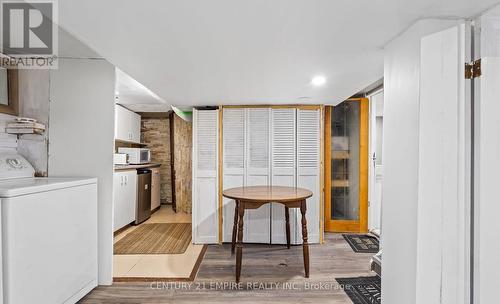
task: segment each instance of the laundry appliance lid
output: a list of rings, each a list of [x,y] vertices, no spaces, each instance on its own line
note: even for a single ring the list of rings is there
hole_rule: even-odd
[[[21,178],[5,180],[0,180],[0,198],[6,198],[37,193],[50,191],[97,183],[97,178],[65,178],[51,177],[49,178]]]
[[[45,177],[35,178],[34,175],[35,170],[29,162],[14,149],[8,149],[0,148],[0,198],[5,198],[42,192],[71,187],[88,184],[97,183],[97,178],[51,177]]]
[[[23,178],[34,177],[35,170],[31,164],[22,156],[15,151],[15,149],[0,149],[0,180],[10,179],[17,178]]]

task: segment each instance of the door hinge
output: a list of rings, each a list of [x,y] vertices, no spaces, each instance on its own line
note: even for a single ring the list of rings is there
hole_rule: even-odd
[[[481,59],[478,59],[470,63],[466,63],[465,66],[465,78],[468,79],[473,79],[481,76]]]

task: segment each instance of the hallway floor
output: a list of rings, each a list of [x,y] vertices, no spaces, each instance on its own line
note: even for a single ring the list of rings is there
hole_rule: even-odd
[[[128,280],[135,278],[188,279],[204,246],[190,244],[184,253],[180,254],[141,254],[113,255],[113,274],[114,280]],[[191,223],[191,214],[173,212],[171,206],[162,205],[160,209],[151,216],[145,223],[149,224],[156,223]],[[129,233],[136,229],[139,226],[132,226],[119,234],[114,239],[115,243]]]
[[[266,303],[270,302],[283,303],[353,303],[336,282],[335,278],[346,277],[369,276],[375,275],[369,269],[369,262],[372,254],[355,253],[340,234],[326,234],[324,245],[310,245],[311,261],[311,274],[309,280],[303,277],[302,246],[294,246],[288,251],[285,246],[245,244],[243,252],[242,283],[235,285],[234,280],[235,258],[230,254],[230,244],[209,246],[194,282],[167,282],[133,283],[116,283],[111,286],[97,288],[83,299],[80,303],[210,303]]]

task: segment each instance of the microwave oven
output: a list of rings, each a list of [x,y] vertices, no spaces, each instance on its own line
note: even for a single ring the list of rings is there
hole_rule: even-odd
[[[118,152],[120,153],[124,153],[128,155],[128,163],[131,164],[146,164],[151,162],[151,156],[150,149],[144,148],[118,148]]]

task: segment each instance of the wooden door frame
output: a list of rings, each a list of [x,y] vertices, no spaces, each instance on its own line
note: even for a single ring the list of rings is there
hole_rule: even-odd
[[[328,232],[368,232],[368,170],[369,152],[368,148],[369,140],[369,117],[368,98],[352,98],[347,101],[360,102],[360,144],[359,159],[360,163],[359,182],[360,187],[359,194],[359,220],[355,221],[351,220],[330,220],[331,210],[331,122],[332,106],[325,106],[324,131],[325,144],[324,145],[324,186],[324,230]]]
[[[170,155],[171,177],[171,185],[172,203],[172,207],[174,212],[177,212],[176,200],[175,181],[175,161],[174,156],[175,152],[174,133],[175,135],[174,128],[174,122],[175,116],[176,114],[172,110],[169,114],[169,122],[170,144]]]

